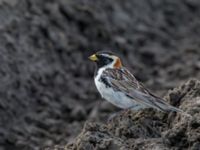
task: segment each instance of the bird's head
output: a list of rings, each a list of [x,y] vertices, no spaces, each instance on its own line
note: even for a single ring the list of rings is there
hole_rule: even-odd
[[[103,68],[101,67],[108,68],[121,68],[122,66],[122,65],[121,61],[119,57],[110,52],[98,52],[94,54],[89,57],[90,60],[96,63],[98,68]]]

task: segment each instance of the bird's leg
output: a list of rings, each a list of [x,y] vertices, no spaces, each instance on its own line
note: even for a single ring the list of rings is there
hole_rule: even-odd
[[[125,114],[131,109],[128,108],[126,109],[124,109],[117,112],[111,114],[108,119],[108,122],[112,121],[114,118],[121,114]]]
[[[144,107],[138,104],[127,108],[115,113],[111,114],[111,116],[109,116],[108,121],[109,122],[113,120],[116,116],[120,114],[127,115],[130,109],[132,111],[137,111],[143,109],[144,109]]]
[[[121,110],[117,112],[113,113],[108,117],[108,121],[106,122],[110,122],[111,121],[120,114],[125,112],[126,110],[127,109],[122,109],[124,110]]]

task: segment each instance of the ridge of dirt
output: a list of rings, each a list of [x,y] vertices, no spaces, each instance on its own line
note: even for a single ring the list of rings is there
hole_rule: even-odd
[[[200,147],[200,105],[200,81],[193,79],[184,84],[168,92],[165,97],[168,101],[173,102],[178,102],[177,106],[192,116],[192,117],[185,116],[184,114],[168,113],[170,114],[164,113],[150,109],[142,110],[138,112],[134,112],[130,111],[125,114],[121,114],[116,117],[109,123],[86,122],[81,132],[74,142],[67,145],[62,148],[58,146],[59,150],[78,150],[76,149],[85,150],[103,149],[110,150],[138,150],[136,149],[145,150],[151,150],[160,149],[164,150],[177,149],[182,149],[198,150]]]

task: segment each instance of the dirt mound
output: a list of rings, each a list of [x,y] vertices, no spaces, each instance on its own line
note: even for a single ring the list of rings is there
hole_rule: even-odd
[[[142,110],[138,112],[132,112],[130,111],[125,114],[121,114],[114,118],[111,122],[103,124],[101,123],[89,122],[85,123],[83,130],[73,143],[69,144],[61,149],[70,149],[74,150],[77,149],[86,150],[103,149],[110,150],[127,149],[134,150],[138,149],[151,150],[160,149],[164,150],[177,149],[183,149],[198,150],[200,147],[200,105],[200,81],[196,80],[190,80],[190,81],[177,88],[173,90],[168,92],[167,96],[165,97],[169,102],[174,103],[180,108],[186,112],[191,115],[190,117],[182,114],[178,114],[172,113],[167,114],[150,109]]]

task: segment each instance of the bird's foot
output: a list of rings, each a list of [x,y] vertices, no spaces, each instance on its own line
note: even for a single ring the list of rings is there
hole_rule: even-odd
[[[109,117],[107,121],[109,123],[114,120],[117,116],[124,115],[126,115],[130,109],[126,109],[122,110],[118,112],[112,113]]]

